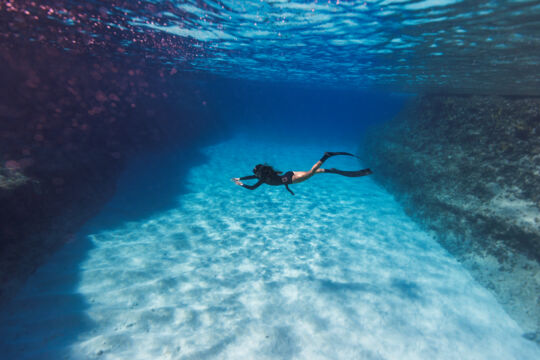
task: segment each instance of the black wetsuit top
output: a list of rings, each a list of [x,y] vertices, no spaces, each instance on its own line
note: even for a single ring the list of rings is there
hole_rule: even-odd
[[[248,189],[253,190],[255,189],[264,183],[270,185],[275,185],[273,186],[281,185],[285,185],[286,189],[293,195],[295,194],[289,189],[288,184],[292,184],[293,171],[290,171],[282,175],[275,174],[263,180],[261,179],[254,185],[248,185],[244,184],[242,186]],[[249,176],[241,177],[240,180],[259,179],[254,174]]]

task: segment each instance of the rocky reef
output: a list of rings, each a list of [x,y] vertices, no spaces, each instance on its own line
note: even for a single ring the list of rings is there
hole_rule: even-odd
[[[190,147],[217,133],[223,134],[222,128],[218,129],[218,115],[205,84],[205,77],[153,61],[151,57],[124,56],[122,49],[111,49],[105,40],[102,45],[91,42],[85,32],[75,31],[43,16],[42,41],[35,41],[34,26],[28,25],[25,18],[0,12],[2,20],[0,27],[0,76],[4,85],[0,88],[0,302],[10,297],[22,282],[60,246],[70,240],[83,223],[100,209],[114,193],[116,180],[127,160],[140,152],[169,146]],[[44,40],[59,38],[57,42]]]
[[[442,245],[460,261],[481,284],[490,289],[505,309],[523,329],[525,337],[540,343],[540,98],[485,96],[464,96],[427,95],[414,98],[394,120],[372,128],[367,132],[361,148],[367,165],[373,169],[377,181],[390,190],[402,204],[406,212],[424,226],[432,231]]]

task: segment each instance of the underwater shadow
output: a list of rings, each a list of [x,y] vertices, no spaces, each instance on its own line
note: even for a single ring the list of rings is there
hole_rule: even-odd
[[[391,282],[391,288],[395,290],[399,295],[401,297],[408,299],[412,301],[423,301],[423,298],[421,294],[421,288],[414,282],[403,279],[398,278],[394,278]]]
[[[178,207],[180,196],[188,191],[186,184],[190,168],[204,164],[209,158],[196,147],[189,148],[173,148],[141,154],[129,162],[118,180],[115,194],[102,210],[86,227],[86,232],[103,231],[117,228],[128,222],[137,222],[148,218],[155,214]]]
[[[321,290],[326,291],[334,292],[339,291],[349,291],[368,292],[376,294],[380,293],[380,290],[376,288],[376,287],[369,283],[363,282],[364,283],[358,282],[339,282],[328,280],[319,280],[319,285],[320,283]]]
[[[95,321],[88,316],[86,311],[89,307],[86,301],[77,291],[77,285],[80,281],[79,266],[85,259],[88,253],[94,246],[87,237],[76,236],[49,259],[47,263],[40,267],[14,298],[10,299],[2,308],[0,312],[0,350],[2,358],[11,359],[50,359],[71,358],[70,345],[74,343],[80,334],[88,332],[95,326]]]
[[[75,354],[73,345],[82,342],[86,336],[90,338],[102,319],[93,318],[89,311],[92,306],[93,299],[82,294],[79,289],[82,279],[82,266],[95,246],[89,235],[121,227],[127,222],[147,219],[156,213],[178,207],[179,197],[188,191],[186,179],[191,168],[206,162],[207,157],[194,146],[190,148],[176,148],[143,154],[128,163],[125,170],[118,180],[116,193],[95,218],[88,221],[66,244],[50,257],[46,263],[40,267],[26,283],[16,296],[7,302],[0,310],[0,357],[8,359],[40,359],[83,358],[89,355],[98,357],[103,354]]]

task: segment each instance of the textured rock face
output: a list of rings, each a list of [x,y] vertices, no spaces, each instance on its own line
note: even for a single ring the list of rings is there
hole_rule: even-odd
[[[540,342],[540,98],[518,98],[463,96],[432,96],[421,96],[411,102],[401,114],[391,121],[370,130],[361,148],[367,163],[374,171],[377,180],[390,190],[403,205],[405,211],[434,232],[443,246],[463,263],[477,280],[492,291],[506,310],[522,327],[527,338]]]
[[[209,98],[203,80],[196,82],[173,69],[145,63],[145,59],[128,57],[116,58],[106,52],[97,57],[84,51],[84,44],[78,51],[66,52],[46,42],[23,42],[5,36],[0,39],[0,76],[4,84],[0,88],[0,302],[8,298],[26,278],[34,270],[56,249],[71,239],[79,227],[100,209],[114,193],[116,179],[127,159],[142,151],[167,146],[189,146],[217,130],[218,124],[213,102]]]

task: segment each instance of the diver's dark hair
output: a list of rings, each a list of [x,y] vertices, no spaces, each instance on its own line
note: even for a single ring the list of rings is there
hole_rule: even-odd
[[[259,179],[263,180],[268,178],[275,174],[281,173],[280,172],[276,170],[271,166],[267,164],[259,164],[255,166],[254,173]]]

